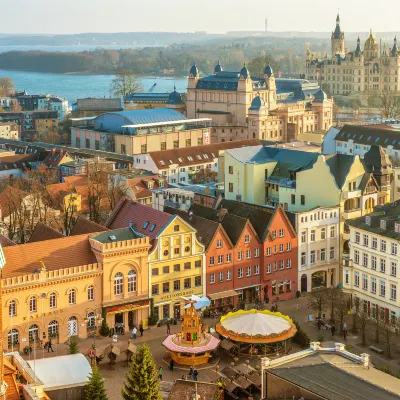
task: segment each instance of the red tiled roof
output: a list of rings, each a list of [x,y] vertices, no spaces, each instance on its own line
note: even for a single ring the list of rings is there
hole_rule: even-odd
[[[6,358],[1,355],[3,357],[4,367],[4,379],[7,384],[6,399],[9,400],[20,400],[20,396],[17,382],[16,381],[16,369]]]
[[[135,203],[128,199],[122,199],[115,209],[107,222],[106,226],[110,229],[117,229],[127,227],[131,221],[135,230],[135,231],[150,237],[151,239],[155,238],[168,222],[174,217],[169,214],[155,209],[151,207],[137,203]]]
[[[180,166],[188,166],[193,165],[213,163],[215,158],[218,158],[218,154],[220,150],[224,150],[243,147],[260,145],[261,141],[258,139],[244,139],[246,140],[229,141],[206,145],[194,146],[182,148],[149,152],[149,154],[159,169],[164,169],[169,168],[169,165],[176,164]]]
[[[64,235],[51,227],[41,222],[38,222],[32,233],[32,234],[29,240],[29,243],[38,242],[42,241],[47,240],[55,239],[64,237]]]
[[[143,177],[139,177],[125,180],[130,187],[136,199],[140,199],[147,198],[152,196],[152,190],[157,190],[159,187],[158,180],[163,180],[164,184],[163,188],[168,187],[167,183],[161,175],[157,174],[155,175],[151,175]],[[153,182],[153,189],[148,189],[147,186],[146,181],[150,181],[149,180]]]
[[[16,243],[12,241],[8,238],[5,236],[0,234],[0,245],[3,247],[13,246],[17,245]]]
[[[73,228],[70,233],[70,236],[74,236],[84,234],[88,234],[92,233],[108,231],[109,230],[105,227],[94,222],[83,217],[79,216]]]
[[[93,252],[92,252],[87,234],[70,237],[66,237],[38,242],[22,244],[17,246],[11,246],[3,249],[6,263],[2,271],[2,276],[4,279],[33,273],[35,269],[40,269],[42,260],[47,270],[54,270],[84,265],[98,263]]]

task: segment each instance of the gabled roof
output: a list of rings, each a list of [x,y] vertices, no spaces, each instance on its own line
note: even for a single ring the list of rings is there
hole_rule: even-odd
[[[164,183],[164,186],[161,187],[165,188],[169,186],[167,182],[160,174],[153,175],[147,175],[129,179],[125,180],[131,189],[134,195],[136,200],[147,198],[152,196],[152,190],[156,190],[160,188],[158,183],[161,179]],[[153,189],[148,189],[147,185],[147,181],[153,181]]]
[[[122,199],[116,207],[106,224],[107,228],[111,229],[127,228],[131,222],[133,225],[133,229],[143,235],[148,236],[152,239],[158,236],[158,235],[163,229],[173,218],[170,214],[154,209],[152,207],[133,202],[128,199]]]
[[[55,239],[64,237],[64,235],[51,227],[41,222],[38,222],[35,227],[29,240],[29,243],[38,242],[42,241],[47,240]]]
[[[97,263],[96,257],[92,251],[90,245],[87,235],[78,235],[80,236],[67,237],[7,247],[3,249],[6,263],[2,271],[2,275],[3,279],[32,273],[41,268],[41,259],[47,270],[54,270]]]
[[[5,236],[1,234],[0,235],[0,245],[3,247],[14,246],[18,244],[14,242]]]
[[[70,236],[74,236],[84,234],[89,234],[99,232],[108,231],[108,229],[107,228],[88,219],[81,216],[79,216],[72,229],[70,233]]]
[[[73,156],[68,152],[64,150],[56,149],[52,149],[45,159],[44,159],[43,163],[49,167],[57,167],[61,163],[64,158],[64,157],[68,157],[72,159],[73,159]]]
[[[337,184],[338,188],[342,188],[346,181],[346,179],[355,160],[355,156],[343,154],[334,154],[325,156],[326,163],[330,169],[330,171],[334,177]]]

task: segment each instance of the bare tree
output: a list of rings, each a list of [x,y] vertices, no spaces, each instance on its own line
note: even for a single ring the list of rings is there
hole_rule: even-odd
[[[399,96],[395,94],[395,92],[388,90],[383,90],[380,96],[382,116],[386,118],[396,118],[399,116],[400,112],[400,100]]]
[[[335,308],[337,300],[342,297],[342,290],[336,287],[331,287],[326,290],[327,304],[329,306],[330,310],[330,319],[333,324],[335,321]]]
[[[343,333],[344,319],[347,314],[349,310],[349,302],[347,298],[345,296],[343,292],[342,292],[340,297],[337,300],[335,304],[335,309],[334,311],[336,320],[339,322],[339,333],[341,334]]]
[[[359,313],[361,305],[360,304],[360,299],[357,297],[354,298],[353,309],[353,332],[357,332],[358,328],[358,322],[357,320]]]
[[[7,96],[9,96],[14,89],[15,87],[15,85],[11,77],[7,76],[3,76],[5,77],[0,77],[0,95]]]
[[[111,82],[110,89],[110,93],[112,96],[125,98],[127,94],[132,94],[143,91],[142,81],[131,71],[127,70],[123,70],[118,72]]]
[[[362,346],[366,346],[366,333],[368,326],[372,321],[368,313],[368,310],[365,309],[365,307],[359,307],[358,311],[357,312],[357,320],[356,318],[357,326],[358,330],[361,332],[362,342]]]
[[[395,338],[397,337],[396,324],[392,324],[390,320],[385,317],[385,318],[379,320],[378,326],[382,334],[383,341],[386,346],[387,357],[391,359],[391,351],[392,347],[395,343]]]
[[[327,303],[327,293],[326,289],[316,289],[309,294],[308,299],[308,304],[310,308],[311,309],[318,312],[318,318],[321,318],[322,312],[324,310]]]

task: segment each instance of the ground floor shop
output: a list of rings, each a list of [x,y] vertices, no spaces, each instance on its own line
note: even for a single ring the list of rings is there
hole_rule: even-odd
[[[335,265],[330,264],[330,265],[315,267],[303,268],[299,273],[298,280],[299,278],[299,290],[302,292],[310,292],[315,289],[324,288],[337,287],[339,280],[339,264],[333,264]]]

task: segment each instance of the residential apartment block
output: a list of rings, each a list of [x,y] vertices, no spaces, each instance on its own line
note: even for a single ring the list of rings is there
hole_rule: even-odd
[[[19,140],[20,136],[19,129],[19,125],[15,123],[11,122],[0,122],[0,138],[8,139]]]
[[[365,310],[374,318],[386,319],[388,321],[393,321],[400,315],[400,296],[398,292],[400,288],[400,246],[399,242],[400,236],[400,205],[398,201],[375,207],[372,213],[348,222],[350,231],[349,256],[344,261],[343,288],[355,297],[360,299]]]

